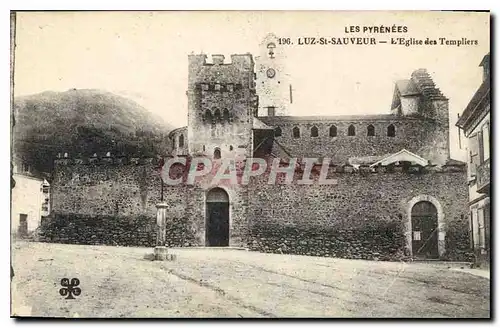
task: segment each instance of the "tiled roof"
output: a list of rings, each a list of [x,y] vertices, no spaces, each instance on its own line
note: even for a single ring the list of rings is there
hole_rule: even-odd
[[[466,164],[465,162],[454,159],[451,159],[451,158],[447,160],[445,164],[447,166],[465,166]]]
[[[257,118],[255,117],[253,117],[253,129],[273,130],[274,128],[272,127],[267,125]]]
[[[271,155],[277,158],[288,160],[292,156],[289,151],[284,148],[280,143],[275,140],[274,139],[271,151]]]
[[[409,79],[404,79],[406,80],[400,80],[396,81],[396,86],[401,96],[405,96],[416,95],[420,94],[420,92],[417,87],[413,81]]]
[[[418,69],[413,72],[410,79],[398,80],[395,84],[400,97],[416,95],[422,95],[427,98],[431,100],[448,100],[442,93],[439,88],[437,88],[429,73],[428,73],[426,69]]]
[[[447,99],[436,86],[434,82],[429,74],[426,69],[418,69],[412,73],[411,78],[422,95],[428,98],[433,100],[437,100],[441,99],[445,100]]]
[[[482,109],[478,107],[480,103],[486,100],[490,102],[489,95],[490,97],[490,79],[485,79],[472,98],[463,112],[456,124],[458,127],[463,128],[467,125],[467,123],[473,115],[473,114],[476,109]]]
[[[479,66],[481,67],[487,65],[491,64],[490,63],[490,53],[489,53],[485,55],[482,60]]]
[[[264,157],[270,155],[276,158],[281,158],[279,159],[287,160],[292,157],[290,151],[286,149],[276,140],[271,138],[265,138],[254,150],[254,157]]]

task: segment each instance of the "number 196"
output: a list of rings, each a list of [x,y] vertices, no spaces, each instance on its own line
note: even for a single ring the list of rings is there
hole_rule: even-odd
[[[278,38],[278,43],[281,45],[290,45],[291,43],[291,39],[289,38]]]

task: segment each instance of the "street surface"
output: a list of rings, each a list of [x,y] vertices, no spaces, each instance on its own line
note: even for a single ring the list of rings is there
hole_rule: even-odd
[[[13,265],[15,273],[13,280],[13,315],[65,317],[159,317],[172,318],[229,317],[234,318],[275,317],[397,317],[414,318],[431,317],[466,318],[489,317],[490,279],[452,268],[447,263],[401,263],[257,253],[243,250],[198,248],[169,250],[178,257],[175,262],[160,262],[144,259],[144,255],[152,252],[152,248],[137,248],[16,242],[13,246]],[[73,299],[67,299],[59,294],[62,278],[79,278],[81,294]]]

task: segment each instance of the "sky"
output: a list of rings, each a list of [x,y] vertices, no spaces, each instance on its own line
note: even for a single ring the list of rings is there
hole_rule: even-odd
[[[187,124],[187,58],[190,53],[223,54],[230,60],[230,54],[241,53],[259,54],[259,45],[268,32],[283,38],[290,38],[294,44],[282,47],[286,56],[285,65],[293,86],[293,105],[290,109],[290,115],[389,114],[395,80],[408,78],[417,68],[426,68],[444,95],[450,99],[450,138],[452,158],[464,160],[464,152],[458,147],[458,133],[455,125],[457,114],[462,112],[482,81],[482,70],[478,65],[485,54],[490,51],[489,13],[427,12],[295,12],[277,11],[237,12],[33,12],[19,13],[17,17],[14,90],[15,96],[32,94],[48,91],[65,91],[72,88],[106,90],[133,100],[178,128]],[[373,46],[345,45],[297,45],[299,37],[372,37],[390,42]],[[477,40],[477,45],[426,45],[416,46],[390,45],[391,38],[436,39],[440,38]],[[350,26],[371,27],[390,26],[406,26],[407,33],[346,33]]]

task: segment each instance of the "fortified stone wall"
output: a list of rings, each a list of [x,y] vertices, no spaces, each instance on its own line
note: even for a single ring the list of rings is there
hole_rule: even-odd
[[[158,168],[158,161],[151,158],[135,158],[131,159],[116,157],[105,157],[101,158],[91,158],[86,160],[76,159],[59,159],[55,161],[55,166],[52,185],[52,208],[55,213],[66,214],[76,213],[84,215],[132,216],[139,215],[156,216],[156,210],[155,205],[160,201],[161,181]]]
[[[214,184],[214,171],[200,179],[193,185],[182,183],[176,186],[164,185],[164,200],[167,204],[167,246],[205,246],[205,228],[206,194],[213,187],[221,187],[227,191],[230,201],[230,246],[247,246],[257,251],[355,258],[370,258],[392,260],[402,258],[405,252],[405,225],[408,220],[408,202],[414,197],[423,195],[435,197],[444,210],[446,258],[463,259],[468,250],[468,233],[467,206],[467,196],[466,173],[463,167],[411,167],[404,173],[402,167],[360,167],[359,172],[350,166],[330,167],[328,178],[336,180],[334,185],[301,185],[296,182],[302,178],[301,168],[297,168],[293,184],[284,184],[284,175],[279,173],[276,184],[269,184],[268,174],[253,178],[248,185],[232,184],[226,179]],[[151,159],[96,158],[89,161],[73,159],[57,159],[52,187],[53,195],[53,217],[42,224],[41,241],[87,244],[154,246],[156,239],[156,205],[160,200],[161,186],[157,160]],[[181,167],[180,173],[186,177],[187,170]],[[311,175],[317,180],[317,172]]]
[[[124,245],[131,246],[153,246],[156,242],[156,205],[161,199],[161,180],[159,170],[159,160],[151,158],[140,158],[105,157],[82,160],[69,158],[56,160],[52,186],[52,217],[41,226],[41,241],[87,244]],[[169,227],[167,234],[171,246],[186,246],[197,245],[195,234],[194,223],[189,220],[187,209],[190,205],[188,196],[192,187],[185,185],[176,187],[175,191],[164,186],[164,200],[168,203]]]
[[[397,172],[387,173],[369,171],[348,173],[330,173],[329,177],[336,180],[336,185],[269,185],[265,177],[257,177],[249,186],[250,248],[264,252],[285,253],[352,258],[395,260],[405,256],[405,231],[408,220],[408,204],[413,197],[427,195],[436,198],[443,208],[445,225],[446,258],[461,259],[465,257],[469,247],[468,234],[466,174],[463,168],[449,168],[436,172],[425,169],[426,173],[416,171],[412,173],[402,172],[400,167]]]
[[[130,159],[114,157],[83,159],[68,158],[56,160],[52,188],[52,216],[41,226],[41,241],[83,244],[96,244],[142,246],[153,246],[156,241],[156,205],[161,199],[161,183],[159,169],[160,161],[150,158],[138,158]],[[205,246],[205,193],[215,186],[211,184],[215,172],[199,180],[193,185],[183,183],[176,186],[163,185],[163,198],[167,205],[167,246]],[[217,185],[222,187],[230,194],[231,231],[230,246],[245,246],[248,233],[247,210],[247,189],[241,186],[232,186],[226,180]],[[182,169],[181,174],[188,173]]]

